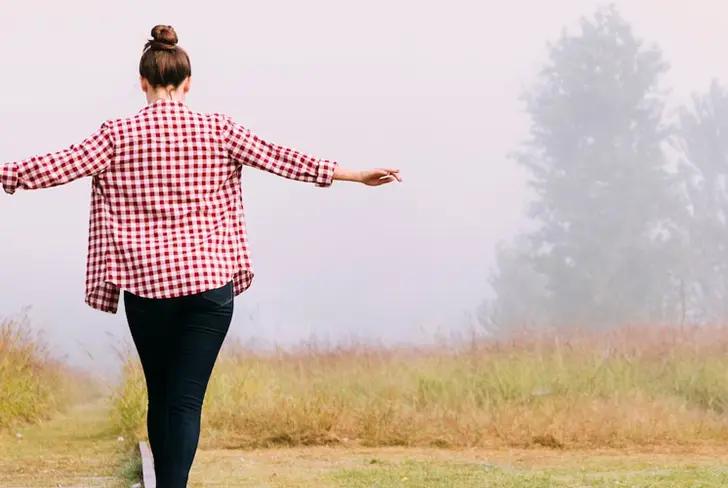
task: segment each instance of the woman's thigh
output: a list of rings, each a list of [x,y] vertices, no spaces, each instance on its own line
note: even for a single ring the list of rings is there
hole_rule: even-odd
[[[156,389],[161,387],[169,365],[169,353],[173,348],[175,337],[174,327],[177,305],[175,299],[155,299],[136,296],[125,290],[124,295],[125,311],[130,332],[141,361],[150,395],[155,395]]]
[[[180,303],[180,309],[175,321],[174,328],[176,337],[175,348],[171,351],[170,368],[168,376],[170,401],[178,407],[194,409],[200,409],[211,372],[229,328],[233,313],[233,297],[232,282],[222,287],[193,295],[186,296]]]

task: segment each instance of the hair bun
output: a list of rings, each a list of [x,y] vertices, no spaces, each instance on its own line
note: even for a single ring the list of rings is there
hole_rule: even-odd
[[[173,27],[169,25],[156,25],[152,30],[151,34],[154,40],[160,43],[166,44],[170,46],[175,46],[178,42],[178,38],[175,31]]]

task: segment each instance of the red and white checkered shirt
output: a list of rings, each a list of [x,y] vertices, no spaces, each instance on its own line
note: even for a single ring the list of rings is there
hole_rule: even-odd
[[[105,120],[94,133],[81,142],[59,151],[0,165],[0,180],[6,193],[13,193],[17,188],[34,189],[56,186],[84,176],[92,176],[86,278],[85,302],[95,309],[116,314],[121,288],[143,297],[164,298],[193,294],[222,286],[232,279],[236,297],[250,286],[253,276],[244,218],[241,180],[242,166],[247,165],[291,179],[312,183],[318,187],[330,187],[337,161],[318,158],[264,140],[225,114],[194,112],[181,101],[157,99],[129,117]]]

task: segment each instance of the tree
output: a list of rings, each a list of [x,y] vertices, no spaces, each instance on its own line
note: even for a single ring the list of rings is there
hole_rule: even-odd
[[[524,327],[529,328],[543,326],[545,317],[543,312],[546,298],[544,292],[546,284],[544,276],[536,272],[533,265],[534,253],[530,247],[530,243],[525,236],[519,236],[513,245],[509,246],[499,245],[496,250],[496,269],[489,279],[490,283],[497,296],[497,300],[484,302],[480,307],[478,317],[480,322],[492,332]]]
[[[674,179],[666,170],[666,160],[662,147],[671,132],[663,123],[664,96],[657,87],[661,76],[668,68],[657,47],[644,47],[613,5],[599,7],[593,19],[581,18],[581,33],[570,36],[564,29],[557,43],[549,45],[549,60],[532,90],[523,96],[531,120],[530,137],[511,157],[528,169],[536,196],[528,215],[538,223],[538,229],[523,238],[529,242],[527,253],[521,253],[522,265],[501,269],[498,280],[507,281],[508,269],[528,269],[543,282],[542,300],[534,305],[542,317],[553,325],[607,326],[626,322],[649,322],[674,320],[677,312],[674,300],[668,300],[678,283],[671,265],[678,248],[672,244],[678,234],[675,216],[680,213],[679,202],[672,191]],[[511,317],[513,304],[518,302],[517,291],[501,287],[489,309]]]
[[[686,249],[689,260],[689,275],[687,272],[687,299],[693,321],[710,322],[721,322],[728,319],[728,238],[728,92],[717,80],[713,80],[707,93],[703,95],[693,95],[691,105],[680,109],[680,132],[674,140],[683,157],[680,164],[689,215],[684,221],[688,239]]]

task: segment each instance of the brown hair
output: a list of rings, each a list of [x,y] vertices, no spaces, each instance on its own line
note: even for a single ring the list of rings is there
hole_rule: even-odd
[[[145,45],[139,66],[139,74],[147,79],[153,87],[172,85],[176,88],[185,78],[191,75],[191,67],[189,57],[185,50],[177,46],[178,38],[174,29],[168,25],[156,25],[151,32],[153,39],[148,40]]]

